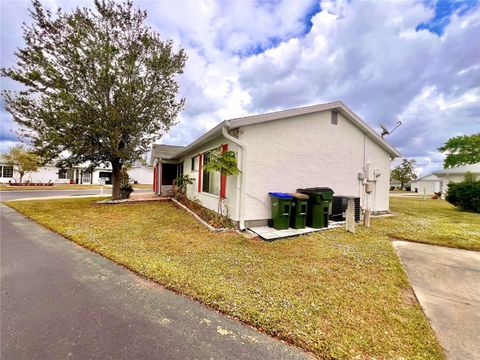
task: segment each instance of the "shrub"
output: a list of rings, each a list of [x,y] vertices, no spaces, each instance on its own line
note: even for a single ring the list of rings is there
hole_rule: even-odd
[[[184,197],[186,193],[187,187],[187,185],[189,185],[193,184],[194,180],[195,179],[191,178],[187,175],[181,175],[176,178],[174,183],[175,185],[174,189],[175,195],[176,198],[179,199]]]
[[[120,191],[122,199],[127,199],[129,198],[131,193],[134,191],[132,186],[131,184],[131,180],[127,172],[128,171],[122,171],[121,175],[120,186]]]
[[[467,211],[480,212],[480,180],[476,180],[470,177],[466,177],[465,181],[458,183],[448,183],[448,190],[446,198],[447,201],[455,206],[457,206]]]

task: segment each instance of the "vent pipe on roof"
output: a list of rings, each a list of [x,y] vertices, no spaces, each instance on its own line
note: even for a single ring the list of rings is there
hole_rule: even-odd
[[[237,213],[237,217],[239,220],[239,227],[241,231],[245,230],[244,207],[245,176],[246,153],[247,155],[246,145],[242,142],[228,133],[228,129],[232,126],[230,121],[226,121],[224,127],[222,127],[222,133],[224,137],[237,145],[241,151],[240,154],[240,167],[241,173],[237,177],[237,188],[236,197]]]

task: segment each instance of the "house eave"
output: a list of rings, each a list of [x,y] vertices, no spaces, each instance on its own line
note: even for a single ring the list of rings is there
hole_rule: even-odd
[[[278,120],[317,112],[337,110],[344,116],[351,121],[370,138],[390,154],[391,158],[401,157],[400,152],[389,144],[366,123],[354,113],[341,101],[336,101],[330,103],[315,105],[299,108],[237,118],[223,121],[206,133],[188,145],[178,153],[168,159],[176,159],[184,155],[193,149],[219,136],[223,127],[228,125],[229,129],[235,129],[248,126]]]
[[[315,105],[294,109],[285,110],[271,113],[250,116],[228,120],[231,128],[233,129],[256,124],[288,118],[317,112],[337,110],[361,129],[361,130],[390,154],[392,158],[398,157],[401,155],[399,151],[390,145],[367,124],[352,111],[341,101],[336,101],[330,103]]]

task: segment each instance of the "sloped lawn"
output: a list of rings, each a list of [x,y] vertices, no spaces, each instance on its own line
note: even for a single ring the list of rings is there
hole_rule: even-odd
[[[140,203],[104,206],[92,205],[93,199],[22,201],[8,203],[8,205],[74,241],[174,290],[187,295],[272,335],[308,350],[323,359],[443,359],[444,355],[431,329],[411,292],[408,281],[385,230],[385,225],[368,229],[360,228],[355,236],[340,229],[274,242],[250,240],[236,234],[214,234],[209,232],[189,215],[169,202]]]
[[[398,214],[398,216],[379,219],[375,221],[375,226],[385,234],[398,239],[451,247],[470,250],[480,251],[480,214],[462,211],[445,201],[419,198],[406,198],[390,197],[390,208],[392,212]]]

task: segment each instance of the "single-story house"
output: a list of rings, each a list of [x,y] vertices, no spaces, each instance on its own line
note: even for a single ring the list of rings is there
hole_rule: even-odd
[[[22,182],[41,183],[68,183],[73,182],[77,184],[100,184],[100,178],[105,178],[107,184],[111,184],[112,176],[112,170],[108,165],[97,167],[92,171],[88,171],[86,165],[79,166],[68,169],[61,169],[48,163],[47,165],[41,166],[34,172],[29,172],[23,177]],[[16,167],[9,164],[2,158],[0,158],[0,183],[19,182],[19,175]]]
[[[433,176],[434,175],[439,178],[441,182],[440,189],[441,192],[445,194],[448,189],[448,183],[453,182],[462,182],[465,178],[465,174],[468,172],[474,175],[478,179],[480,179],[480,163],[475,163],[477,164],[473,164],[455,167],[445,169],[437,172],[433,172]]]
[[[142,184],[153,184],[154,174],[154,172],[153,167],[151,167],[140,165],[136,165],[138,166],[134,166],[127,171],[129,176],[135,183]]]
[[[432,195],[441,191],[441,179],[433,174],[428,175],[412,181],[411,187],[411,191],[416,192],[420,194]]]
[[[155,190],[158,195],[168,195],[174,179],[179,175],[189,175],[195,182],[187,187],[187,197],[199,200],[203,206],[217,211],[219,198],[223,199],[231,219],[242,228],[266,225],[271,216],[271,202],[268,192],[294,192],[297,188],[316,187],[329,187],[338,195],[360,197],[361,208],[367,208],[376,214],[389,211],[390,162],[401,154],[389,144],[344,104],[341,101],[228,120],[222,122],[187,146],[153,145],[152,156],[155,168]],[[208,173],[202,169],[208,161],[210,152],[217,149],[222,151],[231,150],[235,152],[241,174],[234,176],[223,177],[218,173]]]

